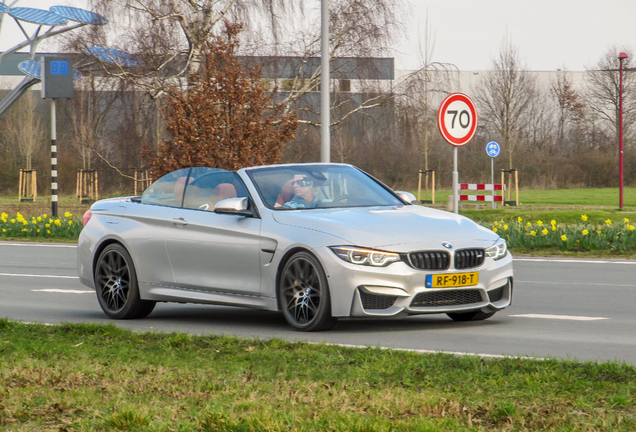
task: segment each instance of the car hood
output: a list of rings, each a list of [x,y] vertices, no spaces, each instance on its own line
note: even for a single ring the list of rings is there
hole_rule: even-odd
[[[353,245],[364,247],[389,249],[396,252],[404,252],[421,248],[442,249],[441,242],[450,242],[454,248],[473,247],[488,247],[498,239],[498,235],[467,218],[447,212],[414,205],[407,206],[330,209],[322,209],[279,211],[274,212],[274,219],[280,224],[300,227],[325,233],[338,237]]]

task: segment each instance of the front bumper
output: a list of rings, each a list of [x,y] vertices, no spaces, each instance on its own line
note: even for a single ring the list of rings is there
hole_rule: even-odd
[[[480,267],[456,270],[453,262],[448,270],[417,270],[402,262],[394,263],[386,267],[377,268],[352,264],[343,261],[326,248],[318,252],[324,264],[329,281],[332,304],[332,315],[336,317],[399,317],[409,315],[475,311],[494,312],[511,305],[513,292],[513,278],[512,257],[509,253],[502,259],[496,261],[487,257]],[[479,272],[479,283],[473,286],[453,288],[426,288],[425,282],[427,274],[454,274],[466,272]]]

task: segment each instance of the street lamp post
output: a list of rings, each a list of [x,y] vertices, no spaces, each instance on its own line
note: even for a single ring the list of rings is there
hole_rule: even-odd
[[[624,180],[623,173],[623,142],[624,138],[623,133],[623,61],[629,56],[625,53],[621,52],[618,57],[619,61],[619,130],[619,206],[621,210],[623,207],[623,184]]]

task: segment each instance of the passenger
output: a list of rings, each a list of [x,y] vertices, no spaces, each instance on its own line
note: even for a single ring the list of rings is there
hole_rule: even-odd
[[[315,181],[304,174],[296,174],[292,180],[292,184],[294,195],[291,199],[282,206],[285,208],[314,208],[319,204],[319,200],[317,196],[317,192],[314,186]]]

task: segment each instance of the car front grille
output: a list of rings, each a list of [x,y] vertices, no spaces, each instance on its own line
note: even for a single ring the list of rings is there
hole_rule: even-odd
[[[372,294],[360,290],[360,294],[362,302],[363,308],[366,310],[372,309],[375,310],[380,310],[387,309],[393,306],[398,296],[392,296]]]
[[[488,294],[490,302],[495,302],[499,301],[503,298],[504,290],[508,285],[507,284],[499,288],[489,291],[488,290]]]
[[[419,251],[409,253],[409,263],[415,268],[422,270],[447,270],[450,266],[450,256],[448,252],[442,251]]]
[[[424,292],[417,295],[411,303],[410,307],[443,307],[464,305],[483,302],[482,301],[480,290],[451,290],[447,291]]]
[[[461,250],[457,250],[455,253],[455,269],[465,269],[469,268],[478,267],[482,265],[484,261],[485,253],[483,249],[465,249]]]

